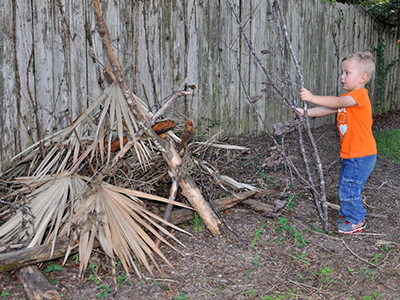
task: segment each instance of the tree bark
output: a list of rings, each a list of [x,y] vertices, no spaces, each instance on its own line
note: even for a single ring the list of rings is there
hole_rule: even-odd
[[[181,159],[172,144],[158,136],[151,127],[149,120],[143,113],[135,98],[126,82],[123,72],[113,48],[111,42],[108,29],[103,16],[99,0],[92,0],[94,8],[96,19],[97,30],[102,38],[103,44],[109,59],[117,82],[132,112],[137,120],[139,125],[147,134],[147,135],[162,154],[164,159],[174,174],[175,174],[181,163]],[[191,177],[187,176],[186,178],[182,178],[180,185],[182,189],[182,192],[195,209],[213,235],[220,235],[218,226],[220,223],[219,219],[205,200]]]
[[[47,279],[41,271],[35,266],[29,266],[21,269],[17,272],[17,276],[22,283],[24,288],[24,292],[29,300],[61,300],[60,294],[55,288]]]
[[[0,254],[0,273],[18,269],[27,266],[36,264],[37,263],[57,259],[64,256],[70,242],[70,239],[66,237],[61,237],[63,238],[59,238],[55,246],[53,255],[51,257],[52,244],[42,245],[36,247],[26,248],[21,250],[9,252],[4,254]],[[78,247],[75,247],[70,254],[74,254],[78,252]]]
[[[181,179],[179,184],[181,188],[183,196],[187,199],[202,220],[213,235],[219,235],[220,233],[218,226],[221,222],[215,213],[210,206],[205,200],[199,189],[193,179],[190,175],[182,175]],[[181,158],[170,142],[167,147],[168,151],[161,154],[171,170],[178,170],[182,162]]]

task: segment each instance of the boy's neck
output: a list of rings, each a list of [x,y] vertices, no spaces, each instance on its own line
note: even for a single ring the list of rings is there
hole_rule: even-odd
[[[366,84],[362,85],[351,90],[346,91],[348,92],[350,92],[360,89],[365,89],[365,85]]]

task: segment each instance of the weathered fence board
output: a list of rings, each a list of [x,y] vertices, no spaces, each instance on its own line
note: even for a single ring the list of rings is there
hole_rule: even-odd
[[[170,0],[121,1],[102,1],[102,7],[119,60],[126,69],[126,75],[133,90],[138,96],[155,108],[161,105],[163,100],[187,76],[191,77],[189,83],[197,87],[193,95],[178,99],[169,111],[173,117],[188,117],[194,121],[199,135],[207,136],[222,129],[228,134],[252,134],[271,129],[274,123],[293,118],[290,111],[270,85],[261,67],[250,53],[227,1],[199,0],[174,1]],[[43,136],[64,127],[81,113],[108,85],[102,73],[104,65],[108,63],[100,38],[96,31],[91,0],[3,0],[0,9],[0,146],[1,165],[20,151]],[[340,4],[331,5],[321,0],[281,0],[282,10],[296,55],[300,63],[306,87],[318,94],[339,94],[343,92],[340,82],[340,60],[348,53],[361,50],[374,52],[378,65],[386,67],[399,58],[399,32],[391,30],[382,31],[362,8]],[[232,0],[244,29],[262,63],[271,75],[274,82],[291,99],[290,89],[294,90],[297,97],[300,84],[293,61],[289,60],[290,76],[295,86],[288,85],[282,63],[281,52],[269,0],[251,1]],[[400,108],[400,63],[386,70],[382,67],[368,86],[375,113]],[[334,122],[334,116],[312,120],[313,127]],[[285,57],[289,58],[290,54],[285,46]],[[259,118],[258,112],[266,124],[266,128]]]
[[[14,37],[16,40],[16,60],[14,57],[15,86],[12,91],[14,94],[11,99],[16,99],[17,111],[14,115],[15,119],[8,120],[5,124],[1,122],[0,126],[9,125],[16,127],[20,136],[20,143],[23,144],[23,148],[37,140],[37,121],[36,114],[34,110],[34,105],[36,97],[34,68],[33,64],[34,52],[33,31],[32,1],[25,0],[19,2],[18,6],[14,7],[15,11],[14,22],[15,30],[19,34]],[[16,150],[15,155],[22,149]],[[7,140],[3,138],[3,142],[6,142]],[[8,66],[10,71],[12,67]]]
[[[82,0],[71,0],[64,8],[64,12],[68,29],[67,36],[69,37],[67,41],[69,49],[69,75],[70,79],[68,87],[69,89],[69,102],[68,109],[72,120],[77,118],[87,106],[87,95],[89,94],[95,97],[96,95],[88,92],[87,77],[88,69],[86,59],[81,59],[88,57],[87,50],[86,30],[85,29],[87,9],[85,5],[86,1]]]
[[[11,1],[7,1],[0,6],[0,16],[9,16],[0,18],[0,24],[1,28],[0,33],[0,49],[2,54],[0,56],[0,89],[1,93],[0,100],[0,125],[1,123],[0,132],[2,140],[0,144],[1,160],[4,161],[12,152],[8,151],[8,149],[19,148],[13,142],[18,138],[16,124],[10,124],[10,119],[15,118],[17,114],[15,89],[14,63],[13,56],[15,39],[12,38],[13,34],[12,26],[12,17],[13,13]]]

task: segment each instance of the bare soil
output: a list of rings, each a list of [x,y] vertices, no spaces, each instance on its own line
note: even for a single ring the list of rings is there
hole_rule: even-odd
[[[160,260],[161,272],[155,269],[153,276],[143,269],[144,278],[140,280],[133,273],[129,281],[125,276],[122,267],[118,269],[118,287],[114,286],[113,278],[104,266],[103,257],[99,249],[84,279],[77,278],[78,266],[71,257],[62,271],[45,273],[61,294],[63,299],[234,299],[400,299],[400,165],[378,156],[377,164],[364,190],[364,198],[367,211],[367,231],[348,236],[340,235],[335,231],[336,210],[329,208],[329,233],[321,232],[321,223],[309,190],[297,176],[287,172],[283,165],[272,168],[261,167],[265,158],[271,154],[268,148],[274,145],[267,136],[232,138],[225,142],[249,147],[251,150],[238,153],[210,150],[208,160],[212,159],[222,174],[226,174],[238,180],[267,188],[278,186],[285,187],[288,179],[291,187],[283,194],[275,196],[259,196],[257,200],[272,204],[277,200],[290,201],[278,218],[272,218],[243,205],[221,212],[231,230],[224,224],[220,225],[221,236],[213,236],[206,229],[200,230],[193,221],[182,225],[192,236],[176,232],[176,236],[183,242],[186,247],[177,246],[179,253],[163,246],[163,251],[172,264],[173,269]],[[323,164],[328,202],[338,204],[336,193],[341,162],[339,158],[339,140],[335,126],[328,126],[314,130],[314,134]],[[0,290],[4,299],[24,299],[25,295],[18,279],[13,273],[0,274]],[[400,128],[400,111],[375,116],[374,129]],[[301,158],[295,132],[286,138],[287,152],[296,163],[301,173]],[[61,261],[53,261],[39,266],[43,271],[50,265],[61,265]],[[222,191],[211,191],[215,197],[225,196]],[[254,244],[256,252],[248,246]]]

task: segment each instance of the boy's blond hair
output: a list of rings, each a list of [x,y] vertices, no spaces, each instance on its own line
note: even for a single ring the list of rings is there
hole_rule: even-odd
[[[347,60],[351,60],[354,59],[358,61],[363,72],[365,72],[367,76],[367,82],[370,80],[375,70],[375,61],[373,56],[372,53],[368,52],[357,52],[349,55],[343,58],[342,61],[343,62]]]

